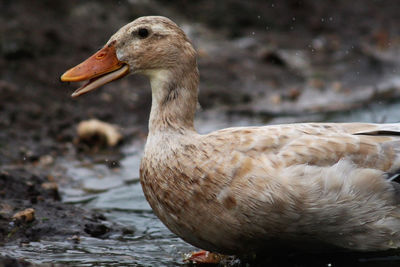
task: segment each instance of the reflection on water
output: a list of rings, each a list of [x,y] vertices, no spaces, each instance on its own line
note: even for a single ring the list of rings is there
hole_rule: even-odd
[[[73,182],[68,186],[62,188],[63,201],[76,204],[86,208],[100,211],[110,220],[132,230],[133,234],[122,235],[115,235],[105,239],[82,237],[79,244],[69,241],[61,242],[41,241],[22,246],[6,246],[2,248],[1,254],[21,258],[25,258],[35,263],[49,262],[54,263],[65,263],[82,266],[98,266],[102,265],[115,266],[141,265],[146,266],[173,266],[182,262],[182,254],[195,249],[172,234],[156,217],[151,210],[143,195],[139,181],[139,163],[144,144],[136,141],[122,148],[123,157],[118,168],[108,168],[106,163],[87,164],[83,161],[59,159],[58,163],[66,168],[67,176],[72,178]],[[313,117],[315,121],[333,121],[396,122],[400,120],[399,113],[400,103],[393,104],[376,104],[367,109],[354,111],[343,114],[319,115]],[[264,125],[262,119],[239,116],[227,116],[217,112],[202,113],[196,123],[197,129],[203,133],[222,128],[231,126]],[[309,120],[310,116],[291,118],[273,118],[272,123],[291,122],[299,122]]]
[[[18,246],[7,246],[3,249],[7,250],[7,255],[18,258],[23,257],[34,263],[52,262],[53,263],[63,263],[75,266],[136,266],[140,265],[151,266],[172,266],[179,261],[183,252],[188,250],[188,246],[167,232],[156,235],[148,234],[120,240],[117,238],[101,239],[86,237],[81,237],[80,244],[75,244],[71,242],[54,242],[48,241],[32,242],[22,248]],[[149,221],[155,221],[155,218],[149,218]]]

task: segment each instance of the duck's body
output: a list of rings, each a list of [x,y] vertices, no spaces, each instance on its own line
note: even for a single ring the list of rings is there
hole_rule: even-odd
[[[162,17],[143,17],[125,26],[110,39],[107,46],[92,57],[96,58],[107,49],[113,49],[118,62],[111,68],[114,72],[105,71],[99,80],[109,81],[125,74],[129,70],[149,76],[152,87],[153,100],[149,126],[149,133],[141,166],[140,178],[146,198],[157,215],[169,229],[188,242],[203,249],[230,254],[240,254],[274,247],[278,245],[312,251],[332,248],[365,251],[385,250],[400,247],[400,187],[394,180],[400,167],[400,124],[363,124],[359,123],[337,124],[294,124],[258,127],[229,128],[204,135],[198,134],[192,126],[197,102],[198,74],[194,50],[183,32],[171,21]],[[81,72],[89,63],[94,64],[92,58],[68,72],[61,79],[68,81],[83,79]],[[73,94],[78,95],[94,89],[95,80]],[[88,78],[96,77],[100,73],[96,70]]]
[[[395,182],[389,180],[390,172],[399,168],[399,138],[379,135],[376,130],[385,126],[370,124],[293,124],[262,127],[230,128],[204,135],[193,132],[150,133],[141,166],[141,181],[144,192],[155,213],[172,231],[191,244],[212,251],[233,254],[255,251],[266,248],[277,248],[279,243],[291,248],[316,251],[338,248],[366,251],[383,250],[400,246],[400,194]]]

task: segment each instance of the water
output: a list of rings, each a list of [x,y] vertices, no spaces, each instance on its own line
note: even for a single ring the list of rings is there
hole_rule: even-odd
[[[66,168],[66,175],[72,179],[68,186],[64,186],[60,189],[64,202],[82,206],[87,209],[100,211],[111,221],[132,230],[133,234],[115,235],[105,239],[91,238],[82,236],[79,243],[75,243],[69,240],[58,242],[50,241],[32,242],[23,246],[5,246],[0,253],[18,258],[25,258],[34,263],[63,263],[78,266],[174,266],[182,264],[182,255],[196,249],[172,234],[156,217],[152,212],[143,195],[139,181],[139,164],[144,144],[138,140],[122,148],[123,157],[118,168],[107,168],[108,158],[104,156],[104,161],[93,164],[90,160],[59,159],[57,164]],[[353,121],[376,122],[396,122],[400,120],[399,114],[400,102],[391,104],[375,104],[365,109],[352,111],[345,113],[313,116],[314,121],[333,121],[340,122]],[[240,116],[229,116],[216,112],[201,113],[196,122],[197,129],[203,133],[230,126],[262,125],[266,123],[260,118],[251,118]],[[272,119],[272,123],[291,122],[299,122],[309,120],[310,116],[301,116],[297,117],[280,117]]]

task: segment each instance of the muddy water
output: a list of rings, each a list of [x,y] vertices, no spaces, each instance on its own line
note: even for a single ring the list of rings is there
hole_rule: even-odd
[[[100,211],[111,221],[124,226],[127,230],[125,235],[113,235],[106,239],[81,237],[79,244],[70,241],[60,242],[51,242],[47,241],[33,242],[24,246],[6,246],[2,248],[4,254],[18,258],[25,258],[34,263],[64,263],[82,266],[138,266],[174,266],[182,263],[182,255],[195,249],[172,234],[156,217],[152,212],[143,195],[139,181],[139,163],[144,144],[135,140],[133,143],[125,145],[122,149],[123,157],[118,168],[109,168],[110,164],[106,156],[103,162],[87,164],[85,160],[67,159],[59,159],[58,164],[64,168],[72,181],[68,186],[64,186],[61,191],[64,202]],[[398,122],[399,118],[400,102],[391,104],[375,104],[365,109],[352,111],[344,114],[318,114],[299,117],[280,117],[272,119],[268,123],[297,122],[310,120],[319,121],[353,121],[376,122]],[[203,133],[222,128],[233,126],[262,125],[268,122],[260,118],[252,118],[234,115],[230,116],[222,115],[219,111],[201,113],[196,122],[197,129]],[[370,262],[367,266],[372,266]]]

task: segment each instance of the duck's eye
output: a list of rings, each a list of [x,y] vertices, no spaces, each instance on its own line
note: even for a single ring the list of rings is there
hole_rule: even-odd
[[[138,30],[138,34],[141,38],[145,38],[148,37],[149,33],[147,29],[143,28],[141,28]]]

